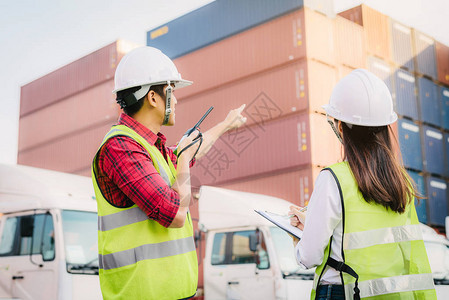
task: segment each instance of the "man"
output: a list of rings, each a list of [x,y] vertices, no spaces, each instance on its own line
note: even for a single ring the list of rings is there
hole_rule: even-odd
[[[118,102],[124,111],[121,115],[118,122],[106,135],[93,161],[92,174],[98,207],[99,225],[98,237],[99,255],[99,271],[102,294],[105,299],[187,299],[193,297],[196,292],[198,276],[198,267],[193,235],[192,221],[188,210],[191,197],[190,174],[189,168],[194,164],[194,156],[198,152],[197,158],[203,156],[224,132],[242,125],[246,120],[241,114],[244,106],[229,112],[225,120],[203,134],[203,142],[194,138],[198,135],[197,131],[181,141],[178,146],[178,156],[165,145],[166,139],[160,132],[161,125],[171,126],[175,124],[175,109],[177,102],[172,91],[189,85],[193,82],[183,80],[172,61],[159,50],[151,47],[142,47],[132,51],[123,57],[117,68],[115,75],[115,90]]]

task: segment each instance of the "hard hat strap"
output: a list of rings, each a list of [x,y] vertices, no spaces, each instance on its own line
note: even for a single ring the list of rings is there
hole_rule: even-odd
[[[334,123],[329,117],[330,116],[326,114],[326,118],[328,123],[329,123],[332,128],[332,129],[341,143],[343,144],[342,138],[336,127]]]
[[[166,96],[165,107],[165,113],[164,120],[162,125],[164,125],[168,124],[171,112],[172,112],[171,104],[172,100],[172,94],[173,88],[170,83],[170,81],[167,81],[167,86],[165,89]]]

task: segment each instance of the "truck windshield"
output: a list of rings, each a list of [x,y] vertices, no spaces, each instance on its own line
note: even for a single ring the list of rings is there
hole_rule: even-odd
[[[278,227],[270,227],[270,231],[275,248],[276,255],[280,265],[281,271],[284,277],[299,277],[302,279],[313,279],[314,269],[306,270],[302,269],[298,264],[295,257],[294,253],[294,249],[292,239],[287,233]]]
[[[67,269],[68,273],[93,274],[98,274],[98,254],[97,231],[97,214],[94,212],[63,210],[62,213],[62,218]]]

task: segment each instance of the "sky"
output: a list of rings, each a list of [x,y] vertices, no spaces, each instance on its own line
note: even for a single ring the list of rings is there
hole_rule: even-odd
[[[123,39],[138,44],[145,45],[147,31],[211,2],[211,0],[83,0],[0,0],[0,85],[2,89],[0,100],[0,126],[3,130],[0,142],[0,163],[16,164],[17,154],[20,97],[20,87],[63,66],[119,39]],[[329,0],[334,2],[334,11],[339,12],[355,6],[364,3],[401,22],[406,25],[416,28],[449,46],[449,1],[445,0]]]

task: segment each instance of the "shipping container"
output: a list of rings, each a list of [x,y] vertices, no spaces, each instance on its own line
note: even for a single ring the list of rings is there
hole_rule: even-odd
[[[45,107],[72,95],[76,94],[105,81],[113,79],[116,67],[119,61],[124,54],[137,46],[123,41],[117,41],[96,51],[50,73],[21,87],[20,116],[22,117],[32,112]]]
[[[432,225],[445,226],[445,218],[448,214],[448,207],[447,203],[448,199],[447,182],[439,178],[429,176],[427,179],[428,201],[428,223]]]
[[[365,68],[366,64],[366,58],[365,39],[363,27],[342,17],[337,16],[335,20],[335,49],[337,53],[337,64],[340,64],[354,68]]]
[[[415,77],[410,73],[404,70],[403,69],[396,70],[394,78],[395,82],[395,99],[397,112],[399,115],[409,117],[416,120],[418,119],[418,114],[417,99],[415,89]]]
[[[246,0],[242,1],[220,0],[216,0],[204,6],[156,28],[147,33],[147,45],[155,47],[162,51],[172,59],[179,57],[248,29],[295,10],[300,9],[303,5],[303,0],[285,0],[280,2],[268,0]]]
[[[117,120],[119,113],[119,107],[115,100],[115,96],[111,92],[114,88],[114,80],[109,80],[90,88],[82,91],[65,99],[20,118],[18,151],[21,151],[63,138],[76,132],[80,131],[106,123]]]
[[[224,119],[230,110],[238,107],[245,103],[246,107],[243,113],[247,118],[247,125],[251,125],[256,123],[263,124],[268,121],[288,115],[306,111],[325,113],[321,106],[328,103],[333,88],[337,81],[336,69],[327,65],[314,61],[299,61],[260,73],[255,74],[251,76],[211,90],[185,98],[179,99],[176,108],[176,127],[164,127],[163,131],[167,136],[169,143],[175,143],[186,130],[191,127],[199,120],[201,116],[212,105],[214,109],[209,117],[202,123],[201,128],[205,131]],[[177,97],[178,90],[174,93]]]
[[[418,77],[418,94],[420,106],[420,120],[424,122],[430,124],[437,126],[441,126],[441,113],[440,100],[438,96],[438,88],[436,84],[432,81],[428,79],[423,77]]]
[[[265,123],[262,127],[259,123],[252,126],[245,126],[224,135],[214,144],[209,152],[204,157],[197,161],[197,165],[192,171],[195,180],[201,184],[212,185],[222,184],[256,175],[268,175],[274,172],[313,165],[324,166],[338,161],[341,156],[341,147],[335,142],[336,138],[331,130],[326,129],[320,130],[319,127],[328,127],[325,117],[320,115],[303,113]],[[310,132],[322,134],[321,136],[312,136]],[[317,144],[319,149],[313,149]],[[327,149],[322,151],[320,149]]]
[[[444,149],[443,132],[438,129],[433,128],[429,126],[423,125],[424,163],[424,169],[428,172],[433,174],[444,175]]]
[[[445,171],[444,175],[447,177],[449,177],[449,133],[444,133],[443,137],[444,139],[445,157],[444,156],[445,167]]]
[[[414,64],[413,59],[414,57],[412,43],[412,37],[411,28],[404,25],[394,20],[390,19],[391,40],[392,52],[392,58],[394,63],[399,66],[407,69],[410,71],[414,71]]]
[[[411,121],[403,119],[398,119],[398,136],[399,144],[401,152],[403,164],[405,167],[420,171],[423,170],[423,164],[421,144],[420,133],[420,126]]]
[[[335,17],[334,0],[304,0],[304,6],[305,6],[315,11],[321,12],[322,13],[329,17],[333,18]]]
[[[92,160],[105,135],[116,121],[106,124],[104,124],[98,127],[68,135],[62,138],[25,151],[18,152],[18,164],[20,164],[47,169],[70,173],[85,174],[86,170],[90,170]]]
[[[407,170],[408,174],[416,185],[416,188],[418,192],[419,192],[421,196],[425,196],[426,192],[425,188],[426,184],[423,176],[418,173],[413,171]],[[418,218],[421,223],[423,223],[427,224],[427,214],[426,199],[419,199],[415,198],[415,206]]]
[[[362,5],[355,7],[343,12],[339,13],[339,15],[360,25],[364,28],[365,41],[366,45],[366,51],[370,54],[391,62],[389,17],[363,4]]]
[[[438,79],[441,82],[447,85],[449,85],[449,47],[443,44],[436,41],[435,43],[436,57],[436,63]]]
[[[441,123],[443,128],[447,130],[449,130],[449,88],[440,85],[439,90],[439,101],[442,106],[441,113]]]
[[[434,79],[438,78],[437,77],[436,65],[435,44],[434,39],[414,29],[413,30],[413,38],[415,53],[415,69],[419,74],[426,75]]]
[[[277,197],[291,202],[297,205],[302,206],[307,205],[313,190],[313,185],[321,169],[321,168],[314,166],[308,166],[306,168],[262,176],[255,176],[225,184],[219,185],[221,187],[233,190],[256,193]]]
[[[393,73],[393,69],[390,65],[390,64],[378,58],[370,56],[367,60],[367,67],[369,71],[370,71],[380,78],[384,81],[393,97],[393,101],[396,98],[394,94]],[[395,107],[395,111],[396,109],[396,101],[394,101]]]
[[[284,64],[288,64],[306,57],[315,59],[333,65],[335,61],[335,52],[333,48],[333,21],[318,13],[306,8],[286,15],[251,29],[178,58],[174,61],[179,71],[183,77],[194,82],[193,86],[177,91],[177,97],[181,99],[210,89],[214,89],[231,82],[241,80],[249,76]]]

